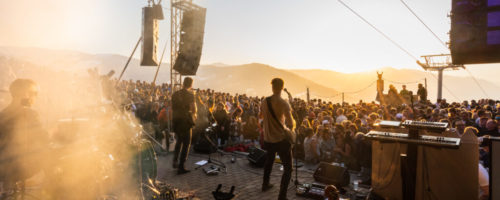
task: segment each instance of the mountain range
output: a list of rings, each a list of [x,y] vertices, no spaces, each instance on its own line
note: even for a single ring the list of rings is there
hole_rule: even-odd
[[[318,97],[336,102],[342,101],[342,93],[346,102],[357,102],[358,100],[373,101],[376,94],[376,89],[377,71],[370,71],[355,73],[344,73],[328,70],[309,69],[295,70],[279,69],[265,64],[255,63],[240,65],[228,65],[221,63],[207,65],[200,65],[195,80],[195,88],[209,88],[219,91],[257,96],[263,96],[271,94],[270,80],[275,77],[282,77],[285,81],[285,85],[294,96],[304,98],[306,97],[306,88],[310,89],[311,98]],[[0,47],[0,70],[7,72],[0,74],[0,88],[5,90],[9,82],[13,79],[12,75],[23,76],[36,76],[36,73],[28,73],[31,68],[25,66],[38,66],[56,73],[83,74],[90,68],[98,68],[101,73],[107,73],[110,69],[117,72],[115,76],[119,75],[129,57],[110,54],[89,54],[68,50],[55,50],[26,47]],[[444,80],[443,96],[452,101],[458,101],[490,97],[491,98],[500,99],[500,88],[496,83],[479,78],[478,80],[487,93],[483,92],[471,78],[445,75]],[[386,91],[389,85],[393,83],[399,91],[402,84],[406,84],[408,89],[416,91],[417,83],[425,84],[426,79],[430,99],[436,99],[437,75],[420,70],[406,69],[397,69],[386,67],[378,70],[383,73]],[[137,59],[133,58],[124,74],[123,79],[127,80],[131,79],[136,80],[152,81],[157,67],[141,67]],[[159,74],[157,83],[168,82],[170,78],[170,68],[168,63],[162,63]]]

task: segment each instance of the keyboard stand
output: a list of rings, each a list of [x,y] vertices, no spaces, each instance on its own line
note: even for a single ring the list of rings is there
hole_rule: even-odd
[[[401,164],[402,190],[403,199],[408,200],[415,200],[416,180],[417,169],[418,149],[418,144],[408,143],[407,146],[407,150],[406,154],[400,154]],[[408,135],[410,139],[419,139],[419,130],[415,128],[410,128]]]

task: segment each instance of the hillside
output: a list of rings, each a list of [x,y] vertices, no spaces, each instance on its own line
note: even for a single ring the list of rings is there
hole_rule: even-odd
[[[377,78],[376,71],[372,71],[357,73],[343,73],[327,70],[308,69],[302,70],[288,70],[278,69],[268,65],[255,63],[240,65],[228,65],[221,63],[209,65],[203,65],[199,67],[198,73],[195,77],[195,87],[213,89],[227,92],[262,96],[270,94],[270,80],[275,77],[280,77],[284,79],[287,87],[295,97],[306,98],[306,87],[310,88],[312,98],[318,97],[340,103],[342,99],[340,91],[345,92],[345,100],[349,102],[355,102],[361,99],[365,101],[373,101],[376,94],[375,90],[376,86],[374,82]],[[85,75],[87,69],[97,67],[101,73],[105,73],[112,69],[116,71],[118,76],[127,60],[126,56],[107,54],[88,54],[75,51],[17,47],[0,47],[0,55],[3,59],[4,66],[0,66],[5,73],[1,74],[0,89],[5,89],[10,80],[16,75],[29,73],[32,65],[56,72],[64,71],[72,74]],[[429,73],[421,70],[403,69],[396,69],[387,67],[379,70],[383,72],[386,92],[389,84],[394,84],[399,91],[402,84],[406,83],[408,89],[416,91],[417,83],[424,83],[424,78],[427,78],[429,98],[434,100],[436,96],[437,75],[433,76]],[[453,95],[444,87],[442,96],[453,101],[460,101],[487,97],[470,77],[452,76],[445,72],[444,85],[451,91]],[[142,80],[152,82],[156,67],[140,67],[138,59],[133,59],[124,75],[123,79]],[[477,77],[483,86],[490,98],[500,99],[500,87],[494,83]],[[169,63],[162,63],[157,83],[170,82]]]
[[[377,80],[377,71],[359,72],[361,73],[343,73],[327,70],[290,70],[291,72],[314,81],[319,84],[332,88],[339,91],[345,91],[347,95],[360,98],[367,101],[372,100],[376,94],[376,84],[373,82]],[[426,72],[422,70],[402,69],[396,69],[388,67],[377,70],[383,73],[385,92],[391,83],[400,91],[402,84],[406,84],[408,89],[415,91],[418,83],[425,84],[425,79],[427,79],[429,98],[435,100],[437,93],[437,74],[432,75],[430,72]],[[443,94],[444,98],[454,101],[461,100],[459,101],[483,98],[487,98],[471,77],[447,76],[445,71],[443,83],[449,89],[443,88]],[[477,77],[479,82],[483,87],[490,98],[500,99],[500,87],[492,82],[481,79]],[[360,91],[353,94],[352,91]]]
[[[306,88],[308,87],[315,91],[320,96],[330,96],[337,93],[335,90],[316,83],[293,73],[266,65],[257,63],[250,64],[226,67],[206,66],[201,66],[195,78],[195,86],[202,88],[213,88],[217,90],[234,93],[244,93],[250,95],[256,95],[260,96],[265,95],[269,95],[271,92],[270,82],[272,78],[277,77],[283,78],[285,82],[285,87],[296,97],[306,98]]]
[[[195,87],[204,88],[209,88],[226,92],[263,96],[271,94],[270,80],[275,77],[280,77],[285,80],[286,86],[293,95],[305,98],[305,93],[307,86],[316,92],[319,96],[329,96],[338,93],[332,89],[313,82],[285,70],[277,69],[267,65],[253,63],[239,66],[229,66],[219,63],[212,65],[206,65],[200,66],[195,80]],[[20,71],[14,69],[14,74],[19,74],[23,71],[27,72],[35,68],[44,68],[48,70],[67,72],[81,75],[85,75],[87,69],[97,67],[102,74],[114,69],[117,72],[115,76],[119,75],[128,58],[124,56],[108,54],[87,54],[75,51],[52,50],[36,48],[4,47],[0,47],[0,58],[3,58],[5,67],[8,66],[13,69],[19,68],[19,66],[32,66],[24,68]],[[130,79],[137,80],[152,81],[155,73],[156,67],[140,67],[138,59],[132,59],[122,79],[126,80]],[[169,82],[170,78],[170,71],[168,63],[163,63],[159,73],[157,83],[165,82]],[[6,88],[9,81],[5,81],[1,83],[0,88]]]

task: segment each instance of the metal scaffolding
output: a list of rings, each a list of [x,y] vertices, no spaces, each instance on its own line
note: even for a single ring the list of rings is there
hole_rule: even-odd
[[[203,8],[193,3],[192,0],[171,0],[171,41],[170,72],[172,88],[172,91],[175,91],[181,88],[182,80],[182,75],[174,69],[174,65],[179,52],[180,42],[181,29],[182,15],[184,11],[196,9],[200,9]]]
[[[451,54],[440,54],[438,55],[428,55],[420,56],[425,59],[425,63],[422,63],[419,61],[416,62],[425,70],[433,71],[437,71],[438,73],[438,88],[437,99],[442,99],[443,76],[443,71],[447,69],[457,70],[461,68],[465,70],[465,65],[456,65],[452,64]]]

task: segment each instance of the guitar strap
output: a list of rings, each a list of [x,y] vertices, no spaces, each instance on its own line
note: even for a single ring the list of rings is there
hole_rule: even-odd
[[[268,109],[272,117],[280,126],[284,131],[284,127],[283,125],[277,118],[272,107],[270,100],[271,100],[271,96],[270,96],[266,98],[266,101]]]

